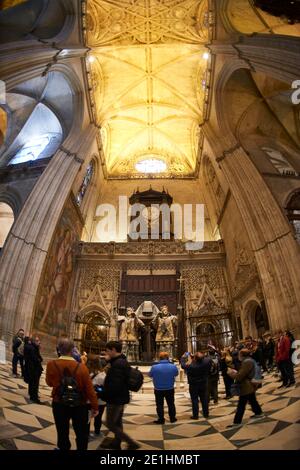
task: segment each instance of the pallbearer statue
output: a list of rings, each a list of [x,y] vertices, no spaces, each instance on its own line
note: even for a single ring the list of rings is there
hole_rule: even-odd
[[[170,313],[167,305],[163,305],[160,311],[153,321],[153,325],[156,330],[156,356],[158,357],[159,353],[163,351],[168,352],[170,359],[174,358],[176,353],[177,327],[177,316]]]
[[[137,318],[136,314],[132,307],[128,307],[126,311],[126,316],[119,316],[120,330],[119,339],[122,343],[123,347],[122,349],[124,354],[127,356],[127,360],[131,362],[139,361],[139,344],[140,330],[144,328],[144,324],[141,320]]]

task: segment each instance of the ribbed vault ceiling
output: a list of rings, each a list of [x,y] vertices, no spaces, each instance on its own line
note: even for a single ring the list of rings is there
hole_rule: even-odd
[[[98,122],[101,127],[104,156],[108,177],[137,177],[136,163],[147,158],[156,158],[166,163],[167,169],[163,176],[177,177],[191,176],[195,173],[199,143],[199,126],[203,121],[203,112],[205,97],[205,82],[208,61],[202,55],[208,50],[204,47],[209,41],[208,14],[208,0],[88,0],[88,44],[91,49],[94,60],[91,65],[93,88]]]

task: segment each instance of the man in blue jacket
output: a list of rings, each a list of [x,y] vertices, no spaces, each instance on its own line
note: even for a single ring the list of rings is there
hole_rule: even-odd
[[[161,352],[159,355],[160,362],[153,365],[149,373],[149,375],[153,380],[155,395],[158,420],[154,421],[155,424],[165,424],[164,413],[164,398],[165,398],[168,406],[168,410],[171,424],[177,421],[176,414],[174,390],[175,378],[178,374],[178,370],[176,366],[169,361],[169,356],[167,352]]]

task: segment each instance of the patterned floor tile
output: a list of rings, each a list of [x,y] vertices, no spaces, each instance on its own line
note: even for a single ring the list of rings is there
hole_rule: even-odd
[[[298,401],[285,408],[270,415],[271,418],[279,420],[286,421],[292,423],[296,423],[300,418],[300,402]]]
[[[170,440],[165,442],[165,450],[185,450],[189,449],[206,450],[217,450],[221,449],[226,450],[233,450],[237,448],[234,445],[220,434],[216,433],[210,435],[178,440]]]
[[[300,424],[293,424],[281,431],[271,435],[265,439],[260,440],[252,444],[246,446],[241,449],[243,450],[299,450],[300,446],[299,442],[300,430]]]
[[[4,415],[7,421],[12,423],[19,424],[30,427],[35,428],[42,428],[41,424],[39,422],[36,417],[30,414],[12,410],[12,409],[7,408],[5,409],[4,410]]]
[[[224,383],[219,386],[219,404],[210,406],[210,417],[207,421],[201,415],[198,422],[191,420],[191,406],[188,390],[177,387],[176,394],[177,424],[170,424],[166,409],[166,425],[153,425],[156,414],[155,400],[152,388],[148,383],[142,393],[134,393],[130,405],[126,408],[124,418],[124,428],[133,438],[139,441],[143,450],[181,450],[222,449],[226,450],[243,449],[300,449],[300,387],[289,389],[279,389],[278,377],[266,375],[263,387],[259,390],[258,399],[267,417],[259,422],[250,422],[251,409],[247,408],[243,421],[243,427],[237,430],[228,430],[226,426],[232,423],[238,399],[224,400]],[[51,391],[45,383],[43,374],[41,381],[40,393],[42,405],[29,403],[26,385],[21,378],[14,379],[11,375],[9,365],[0,365],[0,449],[37,450],[52,450],[56,445],[57,438],[51,407]],[[103,438],[94,436],[89,443],[89,450],[98,450]],[[71,427],[70,436],[72,448],[75,448],[75,435]],[[295,376],[300,378],[300,366],[295,371]],[[102,429],[105,434],[111,436],[103,425]]]

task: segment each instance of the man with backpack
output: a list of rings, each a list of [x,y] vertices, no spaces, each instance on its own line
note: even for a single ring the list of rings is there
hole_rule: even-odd
[[[109,341],[106,345],[106,359],[109,365],[104,383],[102,399],[107,403],[107,420],[106,424],[108,429],[114,434],[114,438],[111,442],[105,441],[101,444],[101,448],[106,448],[120,450],[122,441],[125,441],[128,445],[127,450],[137,450],[141,446],[123,431],[123,416],[125,405],[130,402],[130,390],[138,391],[138,387],[142,385],[142,379],[137,387],[131,382],[136,382],[135,377],[139,378],[141,374],[138,370],[131,368],[124,354],[122,354],[122,343],[118,341]]]
[[[13,339],[12,350],[13,354],[12,363],[12,370],[13,376],[17,378],[18,376],[17,369],[18,361],[20,364],[22,377],[24,377],[24,336],[25,334],[23,329],[20,329]]]
[[[57,446],[59,450],[70,450],[71,446],[69,438],[69,426],[71,418],[76,437],[77,450],[87,450],[88,444],[88,407],[87,403],[90,402],[92,416],[96,417],[98,413],[98,401],[97,396],[86,366],[77,362],[72,356],[74,345],[73,341],[67,338],[62,338],[58,344],[58,349],[61,355],[57,360],[50,361],[47,366],[46,375],[46,383],[53,388],[52,394],[53,400],[52,404],[53,412],[58,438]]]

